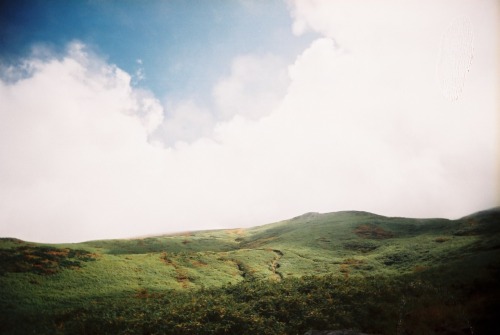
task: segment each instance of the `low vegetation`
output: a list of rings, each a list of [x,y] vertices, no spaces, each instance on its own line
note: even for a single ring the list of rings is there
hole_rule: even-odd
[[[500,315],[500,212],[499,208],[467,216],[459,220],[390,218],[363,212],[344,212],[325,214],[309,213],[293,219],[249,229],[206,231],[141,239],[97,241],[64,245],[42,245],[9,238],[0,239],[0,334],[303,334],[311,329],[353,329],[376,334],[497,334],[499,329],[496,321]]]
[[[94,260],[96,256],[85,250],[78,250],[66,248],[60,248],[44,246],[23,245],[18,247],[0,250],[0,258],[2,261],[0,264],[0,276],[10,272],[29,272],[39,274],[49,275],[54,274],[66,268],[74,269],[81,268],[81,263]]]

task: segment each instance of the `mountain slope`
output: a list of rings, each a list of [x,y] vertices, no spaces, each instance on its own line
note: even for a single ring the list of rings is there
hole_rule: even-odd
[[[287,285],[304,276],[325,276],[351,282],[358,281],[368,282],[374,278],[420,278],[440,287],[463,287],[485,301],[498,295],[498,289],[489,287],[488,292],[477,291],[474,282],[491,283],[499,280],[500,258],[500,207],[454,220],[393,218],[364,212],[308,213],[292,219],[248,229],[202,231],[138,239],[94,241],[76,244],[44,245],[7,238],[0,239],[0,317],[0,322],[11,333],[13,322],[31,316],[37,320],[41,311],[48,314],[46,319],[75,310],[109,301],[128,301],[124,306],[137,299],[161,296],[167,292],[226,287],[230,284],[263,282]]]

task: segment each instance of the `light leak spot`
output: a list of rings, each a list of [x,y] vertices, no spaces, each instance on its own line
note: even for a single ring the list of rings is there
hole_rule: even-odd
[[[443,96],[451,101],[455,101],[459,99],[462,94],[466,76],[470,69],[473,57],[473,33],[470,21],[467,17],[460,17],[453,20],[443,33],[438,58],[436,70],[436,77]]]

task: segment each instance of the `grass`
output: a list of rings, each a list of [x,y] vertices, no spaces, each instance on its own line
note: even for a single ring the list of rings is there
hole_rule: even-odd
[[[27,333],[119,333],[226,334],[237,333],[302,334],[309,329],[340,329],[344,327],[387,334],[443,334],[456,332],[480,334],[494,333],[498,330],[494,321],[499,316],[500,242],[500,210],[496,208],[468,216],[459,220],[391,218],[364,212],[310,213],[288,220],[249,229],[203,231],[139,239],[95,241],[75,244],[47,245],[26,242],[10,238],[0,238],[0,333],[22,334]]]

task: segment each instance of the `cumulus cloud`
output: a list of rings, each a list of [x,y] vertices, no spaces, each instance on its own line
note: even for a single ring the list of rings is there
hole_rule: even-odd
[[[238,56],[232,61],[229,74],[220,78],[214,85],[209,100],[202,105],[194,99],[188,98],[177,100],[167,98],[165,104],[166,121],[155,134],[156,138],[161,140],[167,145],[176,145],[176,143],[192,143],[202,137],[212,137],[214,129],[218,124],[229,122],[236,116],[255,121],[271,113],[280,104],[289,84],[289,77],[287,71],[287,65],[281,58],[271,55],[259,56],[248,54]]]
[[[183,99],[179,101],[170,101],[166,102],[165,114],[166,114],[165,120],[154,135],[153,138],[167,146],[174,146],[178,143],[191,143],[202,137],[211,136],[216,119],[210,109],[201,106],[192,99]]]
[[[328,37],[331,47],[320,52],[321,56],[305,73],[307,78],[292,81],[292,90],[296,82],[304,84],[297,89],[298,94],[312,94],[305,102],[316,101],[319,105],[311,109],[328,108],[332,115],[330,125],[344,125],[339,131],[356,132],[356,139],[348,144],[356,153],[366,167],[362,172],[369,177],[364,191],[379,189],[381,199],[386,199],[386,205],[376,204],[387,213],[413,215],[459,215],[462,211],[497,203],[497,142],[496,113],[498,109],[497,84],[494,73],[498,35],[495,35],[495,2],[483,1],[480,6],[474,1],[403,2],[337,1],[297,1],[291,2],[295,33],[300,34],[308,30],[316,31]],[[475,58],[467,78],[464,69],[458,69],[462,95],[459,103],[451,104],[443,99],[440,88],[434,81],[436,65],[443,60],[442,39],[449,35],[449,25],[462,15],[467,15],[477,36]],[[461,35],[465,49],[455,50],[465,53],[464,58],[470,57],[470,37]],[[379,199],[366,202],[365,208],[370,208]],[[370,158],[370,151],[378,153]],[[394,207],[406,209],[399,212]],[[346,152],[340,157],[349,157]]]
[[[0,88],[1,101],[0,114],[0,155],[2,163],[0,168],[1,200],[0,221],[2,225],[2,235],[13,235],[17,232],[32,240],[59,240],[64,235],[71,240],[100,235],[107,224],[124,220],[130,211],[123,208],[142,206],[144,201],[137,192],[147,187],[150,178],[154,177],[155,166],[162,160],[157,149],[147,142],[148,134],[161,122],[161,106],[151,95],[131,89],[129,74],[87,53],[81,44],[74,43],[68,47],[67,55],[61,59],[53,58],[44,62],[36,58],[28,60],[35,69],[32,76],[9,84],[2,81]],[[125,225],[122,232],[139,231]]]
[[[28,59],[29,74],[18,75],[11,67],[9,80],[1,79],[0,90],[0,235],[39,241],[69,241],[130,236],[172,231],[257,225],[293,216],[307,211],[366,210],[386,215],[456,217],[497,204],[497,111],[496,52],[495,19],[492,0],[483,9],[474,7],[471,1],[426,3],[422,8],[410,1],[408,6],[381,6],[359,11],[345,1],[296,1],[291,4],[297,34],[310,29],[322,34],[288,66],[285,78],[282,63],[271,57],[244,56],[235,58],[229,73],[213,85],[213,104],[203,106],[190,100],[162,105],[151,93],[132,87],[130,75],[86,51],[81,44],[72,44],[64,56]],[[467,13],[474,33],[474,58],[458,99],[453,102],[443,96],[435,78],[443,33],[456,16]]]
[[[260,57],[253,55],[247,55],[234,58],[231,68],[230,75],[219,80],[216,84],[213,90],[213,95],[215,103],[215,110],[220,120],[227,120],[236,115],[242,116],[254,120],[258,119],[269,114],[278,106],[286,91],[289,81],[286,64],[277,57],[270,55]]]

